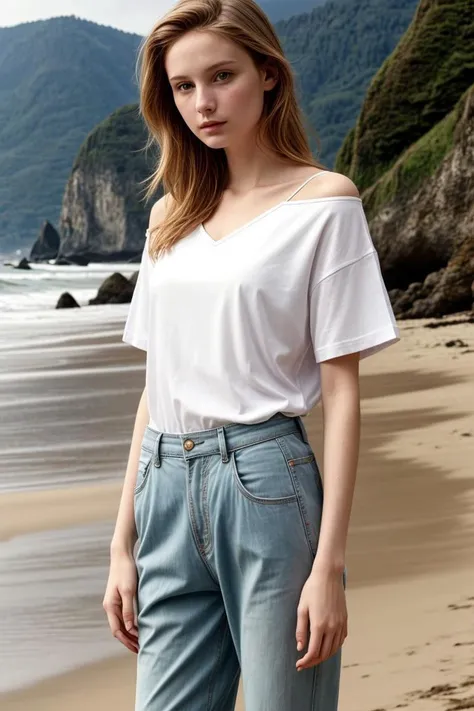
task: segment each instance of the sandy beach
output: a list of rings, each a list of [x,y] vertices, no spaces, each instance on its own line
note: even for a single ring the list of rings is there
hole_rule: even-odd
[[[468,314],[458,314],[443,320],[400,321],[402,342],[360,363],[363,417],[361,455],[347,550],[349,635],[344,645],[340,706],[345,711],[371,711],[404,707],[417,710],[474,708],[474,476],[474,431],[472,375],[474,371],[474,323],[467,323]],[[65,536],[61,555],[66,556],[70,540],[76,541],[76,559],[81,555],[80,536],[66,538],[66,532],[76,528],[91,543],[84,571],[94,562],[94,584],[85,608],[95,616],[92,636],[84,641],[84,654],[59,676],[45,670],[42,681],[0,694],[1,711],[58,711],[63,708],[126,711],[133,708],[136,657],[114,640],[106,640],[106,621],[99,608],[101,586],[106,572],[107,534],[111,531],[121,491],[121,479],[143,375],[144,354],[121,343],[119,322],[82,337],[71,328],[70,343],[44,345],[41,354],[17,344],[14,363],[9,349],[0,350],[0,378],[2,390],[0,456],[0,568],[13,575],[9,561],[23,553],[28,536],[47,536],[54,560],[53,532]],[[322,460],[321,412],[319,406],[304,419],[318,459]],[[0,586],[6,638],[16,631],[9,625],[7,605],[22,579]],[[48,654],[48,626],[42,652]],[[239,692],[238,711],[245,707]],[[101,652],[88,655],[88,646]]]

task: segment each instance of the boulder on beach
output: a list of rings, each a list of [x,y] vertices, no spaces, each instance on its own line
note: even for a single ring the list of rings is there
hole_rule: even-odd
[[[120,273],[115,272],[105,280],[99,288],[97,296],[89,300],[89,304],[93,305],[109,303],[130,303],[133,293],[135,284]]]
[[[57,309],[64,308],[80,308],[80,306],[74,298],[69,292],[64,292],[60,297],[55,308]]]
[[[46,220],[42,225],[38,239],[34,243],[30,253],[30,261],[39,261],[53,259],[57,257],[60,245],[60,237],[57,231],[51,223]]]

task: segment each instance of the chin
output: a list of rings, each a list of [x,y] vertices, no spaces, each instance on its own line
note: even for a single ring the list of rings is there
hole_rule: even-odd
[[[205,140],[201,139],[202,142],[207,146],[212,149],[228,148],[228,141],[221,137],[216,136]]]

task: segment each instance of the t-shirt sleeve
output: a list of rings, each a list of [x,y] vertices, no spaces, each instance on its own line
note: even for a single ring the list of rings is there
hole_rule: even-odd
[[[330,201],[327,218],[322,225],[311,271],[309,298],[310,330],[316,361],[319,362],[359,351],[361,359],[373,354],[401,339],[382,275],[378,256],[372,240],[361,200],[355,198]]]
[[[149,233],[147,229],[146,238],[141,259],[138,276],[135,286],[126,321],[122,338],[124,342],[138,348],[146,351],[148,348],[148,339],[150,306],[149,289],[151,271],[153,263],[148,253]]]

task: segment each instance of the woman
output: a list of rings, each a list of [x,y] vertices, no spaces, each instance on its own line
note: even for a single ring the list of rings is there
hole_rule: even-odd
[[[162,153],[147,195],[163,182],[169,191],[152,208],[140,270],[123,337],[124,342],[147,351],[146,383],[137,412],[120,507],[111,546],[110,574],[103,603],[114,636],[138,655],[136,709],[142,711],[226,711],[234,708],[240,673],[247,711],[332,711],[337,708],[342,645],[347,635],[345,548],[356,473],[359,439],[359,360],[397,341],[399,336],[358,192],[349,178],[323,168],[312,157],[295,98],[292,73],[272,26],[253,0],[181,0],[155,26],[142,45],[141,111]],[[324,486],[302,419],[321,398],[324,418]]]

